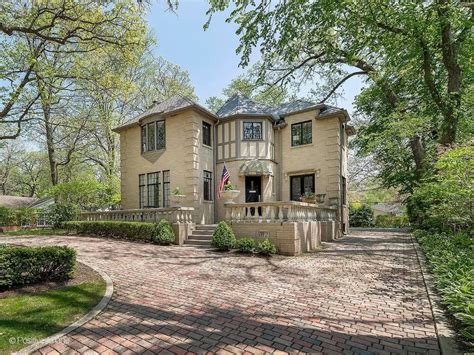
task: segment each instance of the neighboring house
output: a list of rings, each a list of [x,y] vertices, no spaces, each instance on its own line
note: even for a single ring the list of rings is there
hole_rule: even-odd
[[[142,114],[113,130],[120,133],[122,209],[139,209],[169,207],[171,191],[178,186],[186,196],[183,206],[193,207],[193,221],[197,224],[210,224],[226,218],[223,199],[215,199],[224,164],[229,171],[232,183],[242,192],[235,201],[239,203],[285,201],[298,201],[306,191],[326,195],[326,206],[331,202],[337,209],[339,235],[348,229],[347,182],[347,137],[356,131],[348,125],[349,117],[345,110],[327,105],[303,101],[296,101],[274,108],[256,103],[240,95],[233,95],[215,115],[187,97],[176,96],[155,105]]]
[[[402,206],[400,204],[378,203],[371,206],[375,218],[380,215],[388,215],[399,216],[403,215],[404,211]]]
[[[0,195],[0,207],[4,207],[13,209],[24,208],[34,209],[37,210],[35,222],[33,222],[37,226],[44,226],[48,225],[47,217],[48,213],[47,208],[55,203],[53,198],[46,197],[41,199],[32,197],[26,197],[14,196]],[[25,224],[30,225],[33,223],[29,222]]]
[[[20,208],[29,207],[29,205],[38,201],[38,198],[31,197],[15,196],[4,195],[0,195],[0,207],[12,208],[13,209]]]

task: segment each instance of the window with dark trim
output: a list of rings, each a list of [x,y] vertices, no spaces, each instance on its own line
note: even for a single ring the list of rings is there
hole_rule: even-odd
[[[145,189],[146,185],[145,184],[145,174],[140,174],[139,177],[139,207],[140,209],[144,208],[146,195],[145,194]]]
[[[290,193],[292,201],[301,201],[301,197],[306,193],[315,193],[315,178],[314,174],[310,174],[306,175],[290,176]]]
[[[163,207],[165,207],[166,208],[170,206],[170,172],[168,169],[167,171],[163,171]]]
[[[243,139],[246,140],[261,140],[263,139],[262,128],[262,122],[244,122],[243,125]]]
[[[160,207],[159,199],[160,193],[160,174],[159,172],[156,172],[152,173],[148,173],[147,176],[147,187],[148,199],[147,206],[145,207],[152,208],[156,208]]]
[[[202,135],[203,141],[202,141],[204,145],[210,146],[212,145],[211,136],[212,128],[211,130],[211,125],[208,123],[203,121],[202,124]]]
[[[159,121],[156,121],[146,124],[141,127],[141,141],[142,153],[152,151],[163,149],[166,147],[166,138],[165,123],[164,119]]]
[[[303,122],[297,123],[291,125],[291,145],[296,146],[310,144],[312,143],[312,121],[307,121]]]
[[[203,173],[203,197],[205,201],[211,201],[213,200],[212,193],[212,172],[204,170]]]

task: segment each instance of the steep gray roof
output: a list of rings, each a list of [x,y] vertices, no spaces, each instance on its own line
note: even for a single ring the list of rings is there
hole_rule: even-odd
[[[301,100],[297,100],[290,102],[284,103],[279,106],[275,109],[275,113],[279,115],[285,115],[289,113],[295,113],[293,112],[303,111],[312,108],[317,108],[325,105],[316,104],[312,102]]]
[[[312,109],[320,109],[320,113],[319,116],[326,116],[338,112],[344,113],[346,110],[324,104],[318,104],[313,102],[302,100],[297,100],[281,104],[277,107],[271,107],[257,103],[246,97],[240,94],[235,94],[225,102],[223,106],[216,112],[217,116],[223,119],[237,115],[249,115],[270,116],[274,121],[278,121],[282,116]]]
[[[248,98],[244,96],[239,94],[235,94],[225,102],[223,106],[216,112],[217,116],[222,117],[226,117],[238,115],[273,115],[274,109],[268,106],[261,104],[255,102]]]
[[[145,111],[132,119],[127,121],[120,126],[113,129],[115,131],[137,124],[143,119],[149,116],[156,114],[165,114],[193,107],[205,112],[210,115],[215,117],[215,115],[189,98],[181,95],[177,94],[168,99],[153,105]]]

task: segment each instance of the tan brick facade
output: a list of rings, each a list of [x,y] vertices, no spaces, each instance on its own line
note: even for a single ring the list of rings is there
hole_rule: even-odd
[[[285,125],[276,125],[273,116],[243,115],[235,116],[221,120],[211,114],[193,107],[189,107],[176,113],[166,115],[158,113],[147,116],[135,124],[120,128],[121,156],[121,177],[122,208],[127,209],[139,208],[139,175],[157,172],[169,171],[169,190],[179,187],[186,197],[182,205],[194,208],[193,222],[200,224],[214,223],[225,218],[225,210],[222,199],[217,199],[216,195],[222,170],[225,163],[230,173],[231,181],[241,192],[235,201],[241,203],[246,202],[245,185],[246,177],[241,173],[242,165],[251,160],[257,159],[268,167],[270,173],[261,176],[261,191],[259,197],[261,202],[280,201],[287,201],[291,200],[291,176],[309,174],[314,175],[315,190],[316,194],[326,194],[326,206],[330,200],[338,206],[338,235],[342,232],[342,225],[347,231],[347,206],[342,203],[343,197],[342,178],[347,176],[347,135],[345,129],[345,115],[341,113],[319,117],[319,109],[313,109],[284,116]],[[165,149],[142,153],[141,146],[141,125],[157,120],[164,120],[166,129],[166,145]],[[292,124],[305,121],[311,122],[312,142],[306,145],[292,146]],[[243,128],[246,121],[261,124],[261,139],[243,139]],[[212,201],[204,201],[203,192],[204,171],[212,172]],[[212,125],[211,146],[203,145],[202,127],[203,121]],[[160,200],[163,200],[163,175],[161,175]]]

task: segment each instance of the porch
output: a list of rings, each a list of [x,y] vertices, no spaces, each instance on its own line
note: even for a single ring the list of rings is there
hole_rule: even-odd
[[[319,206],[314,204],[291,201],[278,201],[276,202],[227,203],[223,206],[225,210],[225,221],[229,223],[237,237],[249,236],[258,239],[269,239],[276,244],[281,254],[290,255],[296,255],[318,249],[322,241],[335,240],[338,236],[339,230],[336,215],[337,210],[333,207]],[[80,216],[80,220],[93,221],[135,221],[156,223],[163,219],[169,221],[173,227],[176,237],[176,244],[181,245],[190,237],[196,228],[196,224],[193,220],[194,207],[172,207],[168,208],[133,209],[93,212],[83,212]]]

